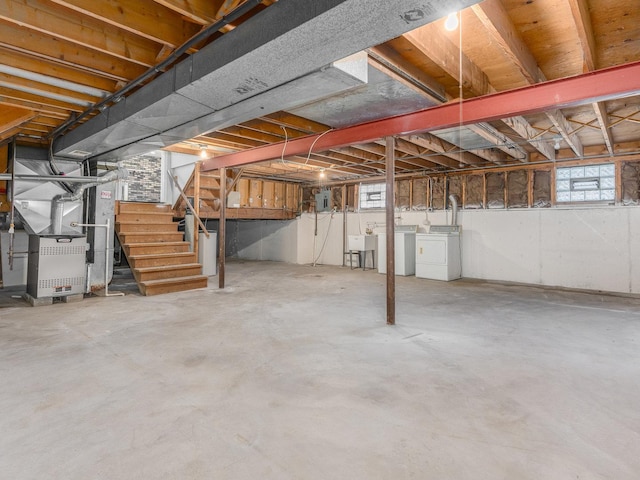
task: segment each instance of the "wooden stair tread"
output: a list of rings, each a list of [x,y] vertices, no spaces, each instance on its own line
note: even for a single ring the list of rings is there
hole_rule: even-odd
[[[146,222],[134,221],[126,221],[116,220],[116,225],[129,225],[133,226],[154,225],[172,225],[176,222],[171,221],[167,222],[153,221]]]
[[[131,244],[126,245],[132,245],[137,248],[152,247],[156,247],[163,246],[161,247],[172,246],[178,246],[189,245],[189,242],[183,241],[171,241],[167,242],[142,242]]]
[[[174,238],[184,238],[184,232],[176,231],[172,231],[170,232],[117,232],[119,237],[124,237],[126,241],[126,239],[132,238],[132,239],[144,237],[154,237],[152,238],[163,236],[168,236]],[[151,242],[130,242],[124,241],[123,243],[127,244],[132,243],[149,243]],[[159,240],[151,243],[166,243],[165,241]]]
[[[184,232],[178,231],[178,222],[174,221],[175,213],[172,207],[167,204],[132,202],[117,203],[117,212],[115,222],[115,230],[142,295],[156,295],[207,287],[208,283],[208,276],[202,274],[202,265],[198,263],[195,253],[188,250],[190,244],[184,240]]]
[[[198,263],[189,263],[187,264],[168,265],[149,267],[141,267],[136,269],[137,272],[142,273],[156,272],[176,270],[192,268],[200,267],[201,265]]]
[[[140,283],[147,287],[151,286],[172,284],[177,283],[183,283],[195,281],[208,281],[208,277],[204,275],[193,275],[195,276],[179,277],[144,281]]]
[[[168,258],[179,257],[183,256],[186,257],[191,256],[195,257],[195,254],[192,252],[174,252],[172,253],[165,253],[145,254],[141,254],[131,255],[127,258],[134,260],[140,259],[163,258]]]

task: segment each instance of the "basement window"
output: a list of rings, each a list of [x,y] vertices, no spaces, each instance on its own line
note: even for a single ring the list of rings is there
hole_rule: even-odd
[[[386,196],[386,184],[383,183],[379,184],[361,184],[359,191],[359,208],[363,210],[368,209],[380,209],[385,208]]]
[[[579,202],[613,202],[615,199],[615,167],[613,163],[607,164],[570,167],[556,168],[556,199],[557,203]]]

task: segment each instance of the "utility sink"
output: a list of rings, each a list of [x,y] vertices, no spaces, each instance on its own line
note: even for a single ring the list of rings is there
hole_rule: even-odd
[[[358,235],[348,235],[348,251],[368,251],[376,249],[376,235],[366,235],[360,234]]]

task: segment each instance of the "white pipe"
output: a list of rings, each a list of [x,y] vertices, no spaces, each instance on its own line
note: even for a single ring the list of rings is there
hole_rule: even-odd
[[[457,199],[455,195],[452,194],[448,196],[452,206],[452,220],[451,225],[457,225],[458,204]]]
[[[10,180],[14,178],[18,180],[50,182],[48,181],[66,183],[90,183],[99,181],[103,177],[87,176],[78,176],[56,175],[41,175],[19,174],[13,176],[9,173],[0,173],[0,181]]]
[[[107,219],[105,224],[90,224],[78,223],[74,222],[70,224],[73,227],[101,227],[106,229],[105,248],[105,297],[114,296],[122,296],[126,295],[122,292],[109,293],[108,289],[109,277],[109,257],[110,231],[110,221],[111,220]]]
[[[56,195],[52,201],[52,222],[53,234],[58,235],[62,234],[62,226],[64,211],[64,204],[70,202],[75,201],[81,198],[85,189],[93,187],[102,184],[126,178],[128,177],[128,173],[126,169],[119,168],[116,170],[112,170],[100,177],[96,177],[91,183],[81,183],[74,188],[73,192]]]

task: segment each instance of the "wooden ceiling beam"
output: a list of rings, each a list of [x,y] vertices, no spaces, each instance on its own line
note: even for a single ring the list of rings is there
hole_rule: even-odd
[[[276,135],[262,131],[241,126],[232,126],[219,131],[218,133],[227,136],[238,137],[242,143],[254,146],[284,141],[284,134]],[[331,150],[326,152],[322,152],[321,156],[327,160],[334,163],[340,168],[349,165],[357,165],[361,166],[370,161],[347,153],[339,150]],[[286,148],[284,148],[284,155],[286,158]],[[377,158],[374,160],[380,163]],[[316,157],[321,154],[315,154]]]
[[[596,102],[592,104],[600,128],[609,154],[613,156],[615,152],[614,147],[615,143],[611,126],[610,125],[609,119],[605,102]]]
[[[308,158],[296,155],[285,158],[285,164],[299,165],[302,167],[312,166],[312,167],[329,169],[340,168],[341,172],[357,175],[368,175],[376,170],[367,166],[357,165],[341,165],[332,158],[328,158],[320,153],[316,154],[315,153]],[[274,160],[275,163],[281,160]]]
[[[440,104],[452,99],[447,93],[445,87],[399,55],[386,44],[368,49],[369,57],[369,64],[383,73],[407,86],[436,104]],[[527,161],[529,155],[525,150],[509,141],[505,136],[489,124],[485,123],[481,125],[470,125],[466,127],[492,144],[496,148],[513,158],[522,161]]]
[[[45,127],[57,127],[60,123],[58,119],[47,116],[41,113],[40,113],[33,119],[31,123],[38,125],[41,125]]]
[[[25,27],[19,27],[5,21],[0,21],[0,28],[2,28],[4,41],[1,45],[66,65],[71,66],[78,66],[89,71],[103,73],[119,80],[128,81],[142,74],[147,70],[144,66],[110,56],[101,54],[91,49],[35,31]]]
[[[497,92],[491,85],[488,78],[484,72],[465,55],[460,52],[459,48],[443,35],[436,30],[439,26],[430,24],[403,35],[404,39],[408,41],[419,51],[434,62],[451,77],[463,86],[468,95],[479,96]],[[516,132],[520,135],[524,132],[534,130],[523,116],[509,123],[518,125]],[[555,152],[550,147],[538,142],[530,143],[540,152],[553,158]],[[513,158],[528,160],[523,154]],[[494,141],[496,145],[503,143],[496,137]],[[529,142],[531,137],[522,137]],[[462,73],[458,66],[462,63]]]
[[[87,86],[108,92],[115,92],[117,89],[117,81],[101,75],[60,64],[45,58],[35,58],[25,53],[0,47],[0,54],[7,64],[19,69],[82,85]]]
[[[595,70],[597,63],[596,42],[593,30],[589,8],[585,0],[568,0],[572,13],[573,19],[582,48],[583,52],[583,71],[586,72]]]
[[[474,13],[503,52],[512,61],[526,81],[530,84],[546,81],[546,77],[540,69],[536,60],[522,39],[509,17],[502,3],[498,0],[487,0],[472,7]],[[560,133],[578,156],[582,155],[584,150],[581,142],[577,135],[566,129],[569,124],[563,113],[559,110],[552,110],[545,113],[558,129]],[[550,159],[555,158],[555,154],[550,145],[543,142],[533,142],[533,146]],[[520,124],[516,133],[524,132],[529,130],[526,125]],[[522,117],[519,117],[518,122],[522,123]],[[484,93],[493,93],[491,90]],[[527,140],[531,137],[523,137]]]
[[[281,136],[281,139],[288,138],[295,138],[315,132],[304,131],[300,129],[289,126],[287,127],[274,122],[270,122],[260,119],[254,119],[240,124],[241,126],[255,130]],[[284,128],[286,128],[286,136],[285,132]]]
[[[320,133],[331,129],[330,127],[324,124],[310,120],[284,111],[280,111],[264,117],[260,117],[261,120],[278,124],[287,127],[291,127],[310,133]]]
[[[593,29],[591,17],[588,6],[585,0],[569,0],[571,11],[583,52],[583,72],[594,71],[597,67],[597,56],[596,41]],[[615,143],[607,112],[606,104],[603,102],[597,102],[592,104],[605,144],[610,155],[614,155],[614,147]]]
[[[219,133],[230,135],[244,139],[256,140],[262,143],[275,143],[284,140],[284,135],[276,135],[244,127],[238,125],[225,128],[219,131]]]
[[[542,138],[538,131],[522,116],[516,116],[502,119],[502,122],[509,127],[528,143],[531,145],[548,160],[555,160],[555,151],[549,142]]]
[[[584,157],[584,148],[576,134],[572,132],[571,126],[565,116],[558,110],[552,110],[554,111],[545,112],[546,116],[550,119],[556,128],[560,133],[569,146],[578,157]]]
[[[223,2],[222,0],[153,0],[158,4],[163,6],[173,11],[195,23],[202,25],[206,25],[214,22],[217,18],[218,12]]]
[[[484,122],[477,124],[469,125],[466,127],[477,135],[485,139],[491,144],[491,148],[497,148],[515,160],[520,161],[525,163],[529,161],[529,153],[519,145],[488,123]],[[490,161],[490,159],[477,152],[475,153]],[[493,163],[498,163],[500,161],[496,156],[496,161]]]
[[[64,111],[66,116],[73,112],[83,112],[83,107],[77,105],[22,91],[0,86],[0,99],[4,102],[8,101],[16,105],[26,107],[41,112],[50,112],[54,113]]]
[[[44,92],[76,99],[76,100],[90,104],[97,103],[100,99],[100,97],[90,95],[44,83],[37,81],[11,75],[0,72],[0,83],[5,85],[9,84],[31,90]]]
[[[104,54],[115,57],[149,67],[156,63],[156,57],[160,49],[159,45],[155,42],[96,20],[92,18],[87,18],[77,12],[50,5],[40,0],[32,0],[24,3],[13,0],[0,0],[0,18],[15,25],[28,28],[47,35],[95,50]]]
[[[536,60],[516,29],[501,1],[499,0],[487,0],[471,7],[471,9],[505,56],[517,67],[520,73],[530,85],[542,81],[542,73],[539,68]]]
[[[93,18],[128,31],[135,34],[157,42],[169,45],[174,48],[183,44],[200,30],[200,25],[195,25],[180,14],[157,3],[152,0],[139,0],[127,2],[125,9],[120,0],[49,0],[55,3]]]
[[[488,78],[484,72],[464,54],[461,53],[458,47],[439,31],[440,26],[432,23],[404,34],[403,38],[408,41],[420,52],[435,63],[446,73],[458,83],[462,85],[465,98],[491,93],[491,87]],[[460,63],[462,63],[462,72],[460,72]]]
[[[32,120],[37,114],[35,111],[15,106],[4,106],[0,111],[0,133],[3,133],[18,127]]]
[[[418,143],[410,142],[403,138],[397,137],[395,143],[396,150],[401,153],[413,157],[411,160],[404,158],[404,161],[410,161],[420,168],[429,168],[431,169],[440,167],[457,168],[459,163],[454,161],[445,156],[433,155],[429,151],[425,151],[424,147],[419,146]],[[382,145],[387,142],[384,140],[380,140],[376,142],[378,145]],[[426,156],[427,158],[422,158]]]
[[[19,134],[20,130],[19,126],[5,131],[0,131],[0,142],[11,138]]]
[[[436,136],[429,133],[423,133],[404,137],[410,142],[444,156],[453,161],[446,166],[456,168],[463,164],[475,166],[479,165],[483,165],[487,162],[482,158],[468,151],[462,151],[459,147]]]
[[[606,99],[625,98],[640,95],[640,61],[590,73],[469,99],[464,101],[464,123],[490,122],[514,116],[538,113],[557,106],[558,98],[562,99],[562,105],[568,108]],[[292,155],[305,153],[312,149],[323,150],[360,143],[372,142],[393,135],[407,135],[456,127],[460,122],[460,106],[454,102],[424,110],[385,118],[374,121],[333,130],[292,140],[287,148]],[[225,167],[235,167],[278,157],[278,152],[283,146],[279,143],[222,156],[202,162],[202,171]]]

